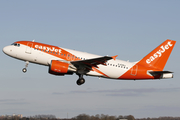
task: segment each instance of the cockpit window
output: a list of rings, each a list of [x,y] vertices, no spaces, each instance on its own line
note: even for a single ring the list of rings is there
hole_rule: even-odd
[[[12,43],[14,44],[10,44],[12,45],[20,47],[20,44],[16,43]]]

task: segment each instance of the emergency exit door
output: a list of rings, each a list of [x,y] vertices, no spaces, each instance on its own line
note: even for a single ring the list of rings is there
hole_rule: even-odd
[[[131,69],[131,75],[136,76],[137,75],[138,65],[134,65]]]
[[[31,42],[27,43],[26,52],[26,53],[31,54],[32,49],[33,45],[33,43],[29,43]]]

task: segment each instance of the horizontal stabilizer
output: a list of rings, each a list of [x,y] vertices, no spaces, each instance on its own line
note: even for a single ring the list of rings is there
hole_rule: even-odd
[[[157,74],[170,73],[174,73],[170,71],[147,71],[151,74]]]
[[[161,76],[160,79],[169,78],[173,78],[173,74],[172,73],[174,72],[168,71],[147,71],[153,76],[161,75],[159,76]]]

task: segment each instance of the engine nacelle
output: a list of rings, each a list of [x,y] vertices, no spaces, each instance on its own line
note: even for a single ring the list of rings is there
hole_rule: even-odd
[[[67,63],[56,60],[52,60],[50,65],[49,68],[49,73],[55,75],[62,75],[69,74],[73,74],[73,72],[69,71],[69,64]]]

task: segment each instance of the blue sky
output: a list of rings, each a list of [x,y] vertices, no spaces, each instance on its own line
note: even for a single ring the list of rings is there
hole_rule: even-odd
[[[179,43],[180,35],[180,18],[179,14],[180,10],[179,6],[180,1],[176,0],[172,1],[161,0],[153,1],[144,1],[140,0],[134,1],[123,1],[115,0],[111,1],[105,0],[99,0],[85,1],[81,0],[71,1],[63,1],[55,0],[51,1],[45,0],[37,0],[25,1],[21,0],[15,1],[10,1],[2,0],[0,3],[0,38],[1,42],[0,49],[18,40],[33,40],[44,43],[55,45],[66,48],[78,50],[100,55],[118,55],[117,58],[123,60],[138,61],[160,44],[167,39],[172,39],[177,41],[174,49],[166,65],[165,70],[169,70],[174,72],[174,78],[165,80],[130,81],[118,80],[114,80],[85,76],[86,82],[83,86],[77,86],[76,83],[78,76],[74,75],[70,76],[59,77],[48,74],[48,67],[38,65],[30,64],[28,68],[28,72],[24,74],[21,70],[25,66],[25,62],[8,57],[2,51],[0,54],[1,58],[0,79],[0,115],[11,114],[15,113],[29,116],[39,114],[52,114],[62,118],[67,116],[72,117],[84,113],[91,115],[102,114],[117,115],[133,115],[137,118],[146,117],[173,116],[179,116],[180,106],[180,86],[179,67],[180,55],[179,57],[180,47]]]

